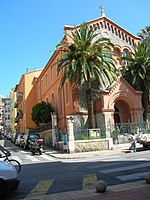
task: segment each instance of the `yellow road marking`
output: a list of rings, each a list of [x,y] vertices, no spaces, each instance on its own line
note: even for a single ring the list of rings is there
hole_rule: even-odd
[[[41,181],[32,189],[30,193],[27,193],[29,194],[25,197],[31,197],[38,196],[46,194],[46,193],[51,186],[54,180],[53,180],[49,179],[51,180]]]
[[[96,174],[87,174],[89,175],[85,175],[83,179],[83,183],[82,188],[84,190],[91,189],[95,188],[97,180],[97,178]]]

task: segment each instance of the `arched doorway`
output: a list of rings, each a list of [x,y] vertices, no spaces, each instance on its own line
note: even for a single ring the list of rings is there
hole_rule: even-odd
[[[117,123],[121,123],[120,117],[119,108],[116,106],[114,106],[115,111],[114,114],[114,119],[115,125]]]
[[[114,121],[115,125],[117,123],[125,123],[132,122],[130,111],[130,108],[127,102],[123,100],[117,100],[114,106],[115,111],[114,112]]]

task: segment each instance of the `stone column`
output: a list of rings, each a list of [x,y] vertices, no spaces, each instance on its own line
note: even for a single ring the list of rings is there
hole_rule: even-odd
[[[113,139],[111,137],[111,128],[112,120],[111,122],[112,118],[112,112],[104,112],[105,120],[106,135],[106,139],[108,139],[108,149],[112,149],[113,147]]]
[[[74,135],[74,130],[73,126],[74,120],[74,116],[73,116],[69,115],[71,116],[66,116],[67,123],[67,127],[68,141],[68,153],[74,153],[75,151]]]

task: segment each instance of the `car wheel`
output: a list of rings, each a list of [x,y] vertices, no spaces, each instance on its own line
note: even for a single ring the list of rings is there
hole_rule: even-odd
[[[5,199],[7,193],[7,189],[6,184],[3,180],[0,180],[0,197],[1,199]]]

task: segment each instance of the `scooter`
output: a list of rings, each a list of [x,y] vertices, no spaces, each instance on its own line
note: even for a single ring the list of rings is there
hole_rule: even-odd
[[[40,155],[42,155],[43,150],[43,146],[42,142],[43,144],[43,139],[34,139],[36,140],[32,140],[31,139],[30,144],[31,155],[35,155],[37,153]]]

